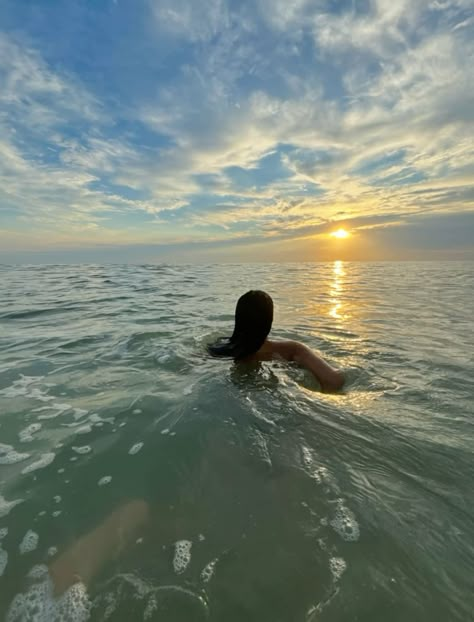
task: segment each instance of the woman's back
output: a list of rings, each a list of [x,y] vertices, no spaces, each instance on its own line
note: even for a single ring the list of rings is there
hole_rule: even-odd
[[[275,341],[267,339],[273,320],[273,301],[267,293],[259,290],[251,290],[239,298],[235,312],[235,321],[234,330],[230,338],[218,341],[207,348],[213,356],[228,356],[240,361],[257,360],[270,360],[276,358],[296,362],[311,371],[318,381],[324,391],[334,391],[340,389],[345,381],[341,372],[332,367],[303,344],[293,341]]]

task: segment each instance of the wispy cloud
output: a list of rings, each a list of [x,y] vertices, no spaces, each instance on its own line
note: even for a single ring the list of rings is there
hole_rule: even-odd
[[[343,218],[356,230],[373,221],[389,228],[427,213],[459,213],[473,209],[474,141],[474,29],[472,0],[401,2],[382,0],[343,3],[278,0],[236,3],[219,0],[197,3],[190,0],[149,0],[139,10],[125,2],[83,12],[75,28],[68,24],[71,37],[86,36],[99,52],[97,68],[74,54],[73,45],[56,44],[45,19],[37,20],[10,4],[10,27],[0,34],[0,223],[3,247],[35,248],[50,245],[81,245],[223,239],[230,243],[247,236],[264,240],[282,236],[316,235]],[[127,35],[119,52],[115,42],[127,26]],[[129,94],[122,85],[135,85]],[[38,9],[46,18],[49,8]]]

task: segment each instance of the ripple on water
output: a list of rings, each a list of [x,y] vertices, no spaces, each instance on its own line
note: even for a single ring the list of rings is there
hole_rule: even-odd
[[[209,609],[206,601],[202,595],[180,585],[156,585],[141,578],[131,573],[122,573],[114,577],[106,586],[104,591],[95,598],[93,603],[94,611],[98,617],[102,621],[119,619],[121,612],[127,610],[127,603],[133,602],[134,618],[146,621],[159,619],[168,620],[191,620],[199,622],[209,619]]]
[[[410,584],[410,591],[399,590],[396,601],[406,620],[468,620],[470,615],[456,615],[472,597],[467,581],[474,563],[470,524],[456,508],[471,501],[473,336],[472,327],[472,268],[345,264],[280,266],[90,267],[0,268],[5,299],[1,301],[0,384],[0,488],[0,558],[0,570],[10,575],[0,588],[0,618],[5,619],[4,587],[23,569],[27,584],[10,609],[8,622],[33,619],[26,611],[33,601],[38,622],[57,619],[57,610],[41,570],[25,576],[29,560],[50,558],[64,548],[62,521],[73,515],[78,534],[86,533],[115,511],[118,498],[144,497],[152,509],[162,503],[164,525],[172,527],[164,549],[150,550],[140,530],[133,534],[131,553],[149,583],[131,575],[110,583],[106,575],[95,593],[98,620],[125,619],[132,605],[140,619],[206,619],[204,596],[219,606],[224,583],[231,603],[238,599],[249,618],[291,621],[305,618],[300,609],[324,598],[326,587],[333,595],[334,610],[326,609],[328,621],[351,607],[355,617],[364,618],[366,603],[383,601],[395,560],[402,585]],[[236,292],[256,286],[270,289],[276,303],[275,336],[302,340],[345,369],[346,385],[342,395],[323,395],[296,366],[270,361],[254,368],[206,357],[206,341],[231,333]],[[288,559],[295,559],[295,576],[306,576],[295,591],[290,581],[262,594],[265,606],[258,610],[255,586],[268,577],[285,575]],[[31,526],[40,533],[36,549],[21,556],[17,545]],[[82,606],[69,595],[63,619],[71,621]],[[231,585],[227,579],[245,564],[247,584]],[[202,542],[196,542],[204,519],[218,527]],[[429,567],[429,583],[411,581]],[[281,557],[266,554],[276,541]],[[393,548],[373,545],[387,536]],[[162,586],[165,575],[182,585]],[[220,563],[216,551],[234,551]],[[442,568],[428,561],[443,558]],[[465,278],[452,285],[459,271]],[[195,583],[199,594],[185,588]],[[329,314],[338,303],[338,317]]]

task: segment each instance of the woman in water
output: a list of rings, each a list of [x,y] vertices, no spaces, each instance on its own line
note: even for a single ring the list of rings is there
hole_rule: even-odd
[[[62,611],[61,607],[65,607],[67,601],[53,600],[67,592],[71,601],[78,601],[86,610],[91,605],[87,595],[87,587],[99,573],[107,560],[116,559],[128,544],[143,530],[150,520],[150,508],[144,500],[134,499],[116,509],[100,524],[90,532],[82,536],[49,564],[49,575],[42,593],[45,597],[50,589],[51,601],[45,601],[39,604],[49,613]],[[215,356],[224,356],[231,357],[238,361],[258,361],[279,358],[298,363],[312,372],[324,391],[336,391],[343,386],[344,378],[341,372],[332,367],[303,344],[293,341],[274,341],[267,338],[271,329],[273,318],[273,301],[269,295],[261,291],[249,291],[238,300],[235,316],[235,327],[231,337],[208,347],[210,353]],[[18,615],[22,613],[28,602],[26,595],[20,594],[12,604],[7,620],[19,620]]]
[[[277,358],[293,361],[311,371],[320,384],[323,391],[329,392],[338,390],[344,385],[344,377],[342,372],[332,367],[309,348],[303,344],[295,341],[274,341],[267,338],[270,332],[273,320],[273,302],[270,296],[263,291],[251,290],[238,299],[235,314],[235,325],[233,333],[230,338],[218,340],[215,344],[208,346],[209,353],[215,356],[231,357],[238,361],[255,361],[270,360]]]

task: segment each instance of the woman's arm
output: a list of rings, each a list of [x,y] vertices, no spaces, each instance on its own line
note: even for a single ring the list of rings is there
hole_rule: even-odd
[[[107,562],[114,558],[130,540],[137,531],[148,521],[149,511],[147,503],[142,500],[138,499],[129,502],[115,510],[97,527],[80,538],[50,564],[49,571],[53,581],[55,594],[60,595],[78,581],[82,582],[86,587]]]
[[[331,392],[339,390],[344,385],[344,377],[342,372],[332,367],[328,363],[318,356],[309,348],[301,343],[293,341],[287,341],[278,343],[278,349],[280,354],[288,360],[293,361],[311,371],[320,384],[323,391]]]

